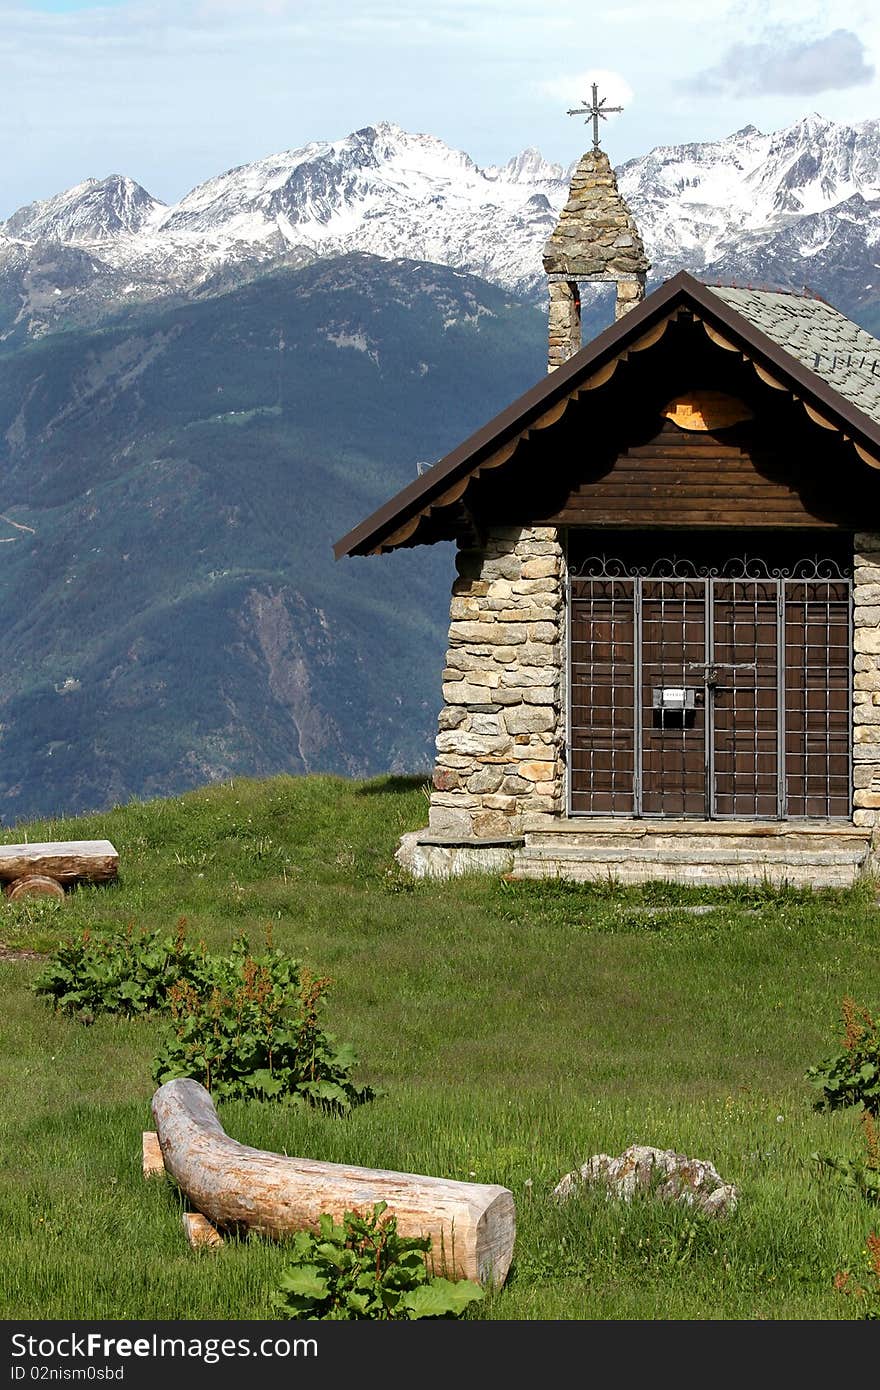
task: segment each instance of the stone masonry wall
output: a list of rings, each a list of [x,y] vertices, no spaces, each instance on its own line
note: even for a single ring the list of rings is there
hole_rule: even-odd
[[[619,319],[644,298],[647,272],[650,268],[638,228],[618,188],[616,178],[606,153],[594,149],[583,156],[573,172],[568,199],[543,252],[543,263],[550,285],[548,371],[558,367],[581,348],[581,320],[579,304],[579,283],[616,283],[615,319]]]
[[[447,657],[429,819],[430,832],[440,837],[489,839],[515,835],[545,823],[548,815],[562,812],[564,721],[562,705],[564,558],[555,527],[492,529],[483,551],[460,550],[457,560],[459,576],[453,587]]]
[[[570,358],[581,347],[581,318],[579,292],[576,283],[561,280],[549,283],[548,360],[548,372],[552,372]]]
[[[561,212],[559,220],[543,251],[544,270],[549,275],[565,275],[572,279],[642,280],[650,268],[638,228],[619,190],[614,172],[605,152],[592,150],[581,158],[573,173],[568,199]]]
[[[853,737],[854,823],[859,826],[872,827],[880,825],[880,533],[859,533],[855,536],[853,610],[854,682]]]

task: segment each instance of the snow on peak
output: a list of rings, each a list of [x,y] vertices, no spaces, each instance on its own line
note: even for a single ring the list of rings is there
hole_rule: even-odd
[[[781,130],[764,135],[751,125],[721,141],[656,149],[624,166],[620,173],[620,186],[641,228],[656,272],[687,264],[697,269],[731,261],[758,240],[768,241],[802,218],[832,213],[858,194],[869,200],[880,194],[880,123],[867,123],[861,128],[839,124],[813,113]]]
[[[566,172],[562,165],[548,162],[543,157],[540,151],[533,147],[529,147],[513,157],[503,166],[490,166],[482,171],[486,178],[524,184],[557,183],[565,178]]]
[[[15,212],[2,227],[8,235],[27,241],[46,239],[65,241],[102,241],[115,238],[124,233],[137,233],[150,223],[164,206],[133,180],[124,176],[112,175],[101,180],[91,178],[49,199],[35,202]]]
[[[480,168],[470,156],[430,134],[410,132],[385,119],[332,141],[318,140],[228,170],[198,185],[172,207],[161,204],[129,178],[91,179],[53,198],[22,209],[0,227],[0,270],[13,253],[21,259],[28,242],[59,241],[86,255],[96,283],[123,285],[125,294],[149,298],[243,278],[268,265],[355,252],[440,263],[478,275],[517,293],[543,294],[542,250],[568,194],[569,173],[529,147],[502,165]],[[845,272],[856,288],[880,241],[880,120],[845,126],[811,113],[784,129],[764,134],[751,124],[722,139],[655,148],[617,170],[620,188],[638,222],[657,279],[684,267],[763,281],[801,272],[808,259],[813,284],[822,266],[827,291]]]
[[[320,255],[355,250],[386,256],[439,261],[524,291],[532,286],[540,269],[540,250],[553,224],[552,204],[561,208],[567,188],[561,167],[548,164],[537,151],[527,150],[499,170],[481,170],[470,156],[430,134],[408,132],[394,122],[384,121],[360,129],[339,140],[317,142],[232,169],[196,187],[163,215],[156,233],[170,239],[202,240],[211,259],[238,253],[246,246],[260,254],[279,255],[297,249]]]

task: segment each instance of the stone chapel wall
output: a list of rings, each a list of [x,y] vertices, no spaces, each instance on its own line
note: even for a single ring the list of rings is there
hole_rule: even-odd
[[[563,709],[564,557],[556,528],[550,527],[491,529],[484,550],[460,550],[457,560],[459,575],[453,586],[449,635],[429,822],[432,835],[483,839],[504,838],[547,823],[547,818],[562,813],[564,802],[564,713]]]
[[[880,533],[858,533],[855,538],[854,557],[853,622],[854,671],[853,686],[853,753],[854,821],[857,826],[872,827],[880,825]]]

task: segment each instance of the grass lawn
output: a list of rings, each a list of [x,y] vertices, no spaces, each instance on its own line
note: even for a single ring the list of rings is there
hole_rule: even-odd
[[[358,1078],[383,1087],[383,1096],[343,1118],[241,1101],[219,1107],[227,1132],[244,1142],[308,1157],[501,1183],[515,1194],[518,1234],[510,1280],[479,1307],[477,1316],[501,1319],[841,1319],[863,1316],[864,1304],[834,1288],[838,1270],[865,1276],[865,1238],[880,1225],[879,1210],[818,1168],[813,1152],[855,1158],[861,1145],[855,1114],[815,1114],[804,1070],[836,1049],[842,996],[880,1005],[880,914],[869,886],[846,892],[587,887],[478,878],[415,885],[395,869],[392,853],[400,833],[424,823],[427,803],[417,781],[391,778],[360,784],[333,778],[279,779],[219,785],[175,800],[131,805],[94,817],[17,827],[5,840],[110,837],[120,852],[121,878],[115,887],[81,889],[61,903],[34,900],[0,906],[0,1063],[5,1101],[0,1118],[0,1302],[6,1318],[263,1318],[286,1261],[283,1244],[229,1240],[220,1251],[196,1254],[184,1242],[175,1187],[140,1177],[140,1132],[149,1126],[150,1066],[162,1025],[157,1019],[122,1022],[99,1016],[90,1027],[60,1017],[29,991],[41,963],[32,957],[69,933],[126,925],[172,930],[182,916],[193,939],[224,949],[242,929],[258,944],[271,927],[273,941],[334,980],[324,1026],[355,1045],[361,1060]],[[637,1141],[708,1159],[741,1190],[738,1212],[721,1221],[640,1200],[626,1207],[591,1194],[556,1208],[548,1193],[561,1176],[594,1152],[617,1153]]]

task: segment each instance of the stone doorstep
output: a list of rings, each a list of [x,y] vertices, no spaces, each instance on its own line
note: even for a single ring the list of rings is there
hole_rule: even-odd
[[[612,864],[648,862],[661,866],[677,867],[689,865],[743,865],[754,864],[827,867],[860,865],[867,852],[867,845],[862,849],[811,851],[792,849],[767,850],[754,846],[739,849],[697,847],[679,844],[674,847],[622,847],[595,846],[526,847],[518,859],[518,864],[528,860],[561,864],[600,862]]]
[[[526,832],[526,845],[515,853],[513,873],[519,877],[557,877],[591,883],[610,876],[625,884],[660,879],[708,886],[764,881],[821,887],[847,886],[857,882],[869,861],[872,831],[844,822],[813,821],[779,822],[707,822],[681,819],[676,821],[575,817]]]
[[[610,864],[606,862],[540,861],[527,859],[515,864],[511,875],[513,879],[563,880],[575,883],[604,883],[610,879],[622,886],[653,882],[659,879],[703,888],[746,884],[759,886],[767,882],[780,886],[811,888],[851,887],[860,880],[864,866],[852,863],[846,866],[805,867],[788,862],[773,865],[763,864],[758,860],[734,866],[713,864],[697,865],[683,860],[673,864],[644,859]]]
[[[662,879],[706,887],[768,882],[799,887],[846,887],[857,883],[870,864],[871,832],[846,824],[814,823],[806,843],[791,838],[791,831],[803,831],[803,825],[759,827],[775,831],[775,836],[745,835],[738,841],[732,838],[745,823],[735,827],[727,825],[716,841],[709,838],[717,826],[700,822],[680,822],[671,836],[656,835],[657,826],[638,826],[636,835],[626,833],[633,825],[606,820],[601,829],[618,831],[607,842],[601,832],[592,843],[583,844],[584,824],[582,819],[561,834],[546,830],[499,838],[458,837],[416,832],[404,837],[396,858],[417,877],[446,877],[471,872],[506,873],[521,879],[562,879],[593,884],[611,878],[625,885]]]
[[[764,838],[777,838],[795,835],[853,838],[859,840],[870,840],[870,829],[853,825],[850,821],[797,820],[785,822],[681,819],[677,820],[579,816],[558,819],[525,832],[529,843],[539,836],[586,835],[598,834],[634,838],[649,836],[701,835]]]

